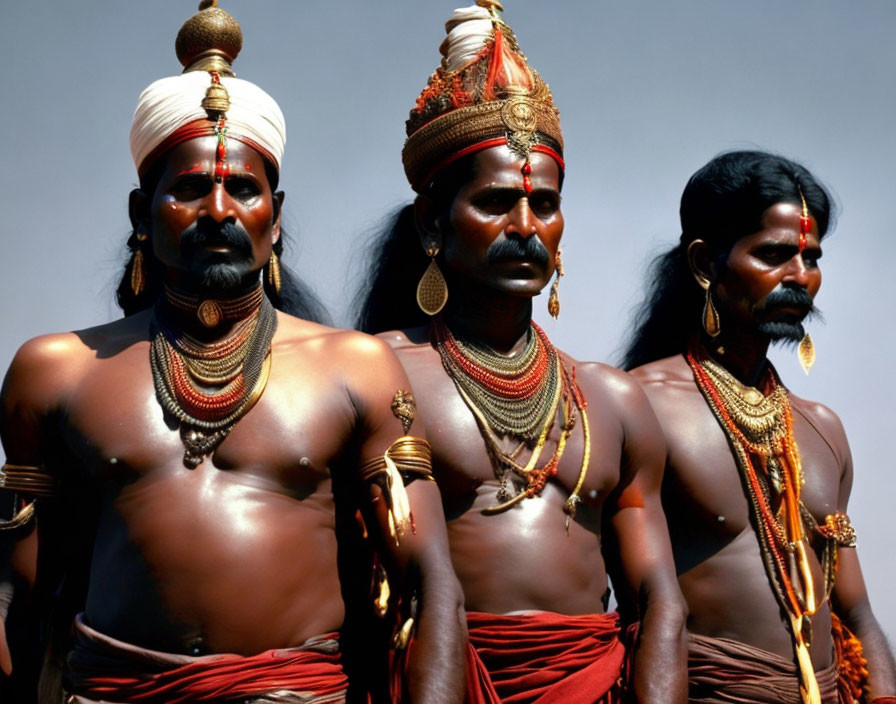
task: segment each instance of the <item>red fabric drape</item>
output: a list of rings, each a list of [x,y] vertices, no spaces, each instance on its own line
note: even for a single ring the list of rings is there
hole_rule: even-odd
[[[188,702],[227,702],[281,690],[312,693],[320,697],[343,692],[347,689],[347,679],[342,666],[337,633],[318,637],[298,648],[271,650],[252,656],[222,654],[194,657],[152,651],[121,642],[92,630],[81,622],[76,624],[77,645],[69,658],[68,677],[70,691],[89,699],[125,702],[132,704],[180,704]]]
[[[615,704],[622,701],[625,652],[618,614],[566,615],[544,612],[509,616],[468,612],[468,623],[471,648],[468,654],[468,704]]]

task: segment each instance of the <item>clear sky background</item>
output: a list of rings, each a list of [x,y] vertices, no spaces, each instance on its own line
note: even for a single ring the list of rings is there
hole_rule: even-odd
[[[761,147],[801,161],[832,189],[842,213],[824,246],[824,282],[817,301],[827,321],[810,325],[819,359],[808,380],[789,351],[772,354],[785,381],[799,395],[822,401],[840,414],[851,441],[857,474],[850,509],[874,609],[888,634],[896,639],[894,543],[894,346],[896,339],[892,277],[896,253],[893,201],[896,197],[896,41],[896,4],[890,0],[674,0],[541,0],[505,0],[505,17],[532,63],[549,83],[562,114],[568,169],[564,192],[566,275],[561,285],[562,315],[556,323],[546,317],[546,295],[536,301],[537,316],[557,344],[581,359],[614,360],[643,283],[646,261],[679,237],[678,200],[688,176],[721,150]],[[195,0],[0,1],[0,129],[2,133],[0,180],[0,366],[6,368],[20,342],[39,333],[92,326],[121,315],[111,302],[128,232],[127,194],[137,181],[128,148],[128,130],[138,94],[151,80],[180,71],[172,46],[181,23],[197,9]],[[444,24],[458,0],[221,0],[243,26],[245,47],[235,66],[238,75],[261,85],[279,101],[287,118],[288,140],[281,183],[287,194],[284,220],[294,239],[285,260],[316,288],[340,325],[346,325],[365,241],[387,213],[411,199],[399,160],[407,113],[439,59]]]

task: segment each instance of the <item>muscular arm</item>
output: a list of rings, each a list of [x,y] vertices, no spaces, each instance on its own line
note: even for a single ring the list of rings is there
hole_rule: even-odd
[[[390,574],[390,579],[405,587],[416,586],[419,598],[416,639],[410,655],[408,685],[411,702],[425,704],[437,704],[461,701],[463,697],[465,625],[461,590],[451,565],[440,495],[434,482],[417,478],[406,487],[413,516],[413,530],[401,535],[397,544],[390,533],[382,492],[376,484],[369,487],[373,505],[366,513],[372,516],[367,525],[379,527],[378,546],[386,553],[387,563],[396,566],[399,575]],[[392,413],[391,404],[395,391],[411,389],[406,375],[391,350],[382,342],[368,338],[361,343],[373,347],[360,377],[352,386],[352,394],[363,430],[363,436],[360,456],[362,461],[382,456],[394,441],[404,434],[401,422]],[[413,426],[409,433],[416,436]]]
[[[53,361],[70,343],[69,336],[49,336],[29,341],[19,350],[6,375],[0,395],[0,433],[7,464],[41,467],[46,464],[43,449],[48,439],[43,436],[46,417],[57,404],[63,381],[53,374]],[[33,524],[11,531],[0,532],[0,608],[4,624],[13,594],[13,584],[20,590],[25,587],[33,587],[36,571],[36,532]],[[0,631],[0,669],[7,675],[12,674],[12,662],[9,651],[5,626]],[[11,492],[2,491],[3,514],[0,518],[7,519],[22,506],[25,500],[32,500],[26,495],[17,495],[17,505],[13,506]]]
[[[686,607],[678,587],[666,522],[661,505],[660,492],[665,456],[665,445],[660,427],[644,394],[632,379],[620,373],[613,381],[618,412],[623,424],[624,440],[620,482],[604,506],[619,551],[618,570],[625,583],[616,591],[622,607],[638,613],[641,625],[634,659],[634,690],[638,702],[685,702],[687,698],[686,637],[685,627]]]
[[[834,611],[860,640],[868,663],[869,677],[869,687],[871,698],[896,695],[896,663],[886,638],[871,608],[856,549],[847,547],[838,547],[838,567],[832,599]],[[817,407],[813,417],[813,423],[820,432],[825,433],[827,441],[839,450],[843,465],[838,502],[838,510],[846,513],[853,480],[853,465],[847,439],[839,419],[827,408]]]

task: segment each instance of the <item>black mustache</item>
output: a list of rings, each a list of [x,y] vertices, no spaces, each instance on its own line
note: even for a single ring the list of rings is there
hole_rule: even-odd
[[[228,222],[218,223],[212,220],[200,220],[182,233],[180,244],[182,254],[186,256],[194,255],[201,248],[207,246],[225,245],[231,247],[238,253],[248,257],[252,256],[252,242],[246,230],[237,224]]]
[[[793,307],[803,309],[809,312],[814,311],[814,305],[813,300],[807,289],[801,286],[786,286],[782,286],[771,291],[766,298],[763,307],[765,310],[782,307]]]
[[[503,259],[524,259],[536,262],[546,267],[550,264],[550,256],[546,248],[537,237],[533,236],[528,238],[499,238],[487,249],[486,258],[489,263]]]

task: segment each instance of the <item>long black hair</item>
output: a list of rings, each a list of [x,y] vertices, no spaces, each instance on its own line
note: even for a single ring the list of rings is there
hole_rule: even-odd
[[[691,177],[682,195],[680,209],[682,233],[678,245],[654,259],[649,269],[647,294],[634,315],[633,331],[625,346],[621,367],[628,370],[684,351],[698,326],[705,295],[695,280],[689,266],[687,251],[692,241],[703,239],[722,266],[736,240],[761,229],[761,219],[766,210],[777,203],[788,202],[801,205],[800,192],[817,224],[820,239],[826,235],[832,221],[834,208],[831,196],[823,185],[803,166],[783,157],[762,151],[732,151],[717,156]]]
[[[413,203],[400,208],[387,218],[383,227],[371,240],[365,253],[369,268],[355,297],[355,328],[369,334],[421,326],[429,323],[430,317],[419,309],[416,302],[416,289],[419,281],[429,263],[429,259],[420,242]],[[445,168],[424,192],[424,196],[434,202],[437,211],[447,210],[462,184],[475,176],[475,153],[459,159]],[[437,264],[441,264],[441,253],[435,257]]]
[[[127,317],[152,307],[163,291],[164,268],[154,255],[148,242],[139,242],[135,231],[129,235],[126,245],[128,254],[116,291],[116,302]],[[301,281],[282,261],[285,243],[289,238],[281,226],[280,236],[273,246],[273,251],[280,259],[281,283],[279,292],[270,284],[266,275],[262,277],[264,291],[274,307],[283,312],[303,319],[324,324],[331,324],[331,319],[325,307],[309,286]],[[160,159],[141,179],[141,189],[146,193],[153,193],[161,176],[164,160]],[[134,294],[131,284],[132,274],[138,249],[143,259],[144,287],[139,295]],[[265,170],[273,193],[278,183],[278,172],[265,160]]]

